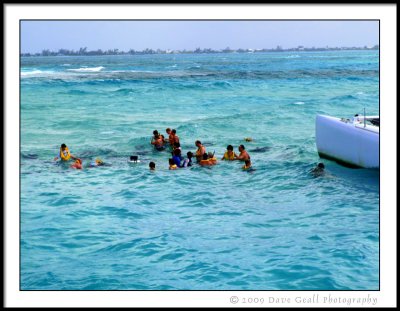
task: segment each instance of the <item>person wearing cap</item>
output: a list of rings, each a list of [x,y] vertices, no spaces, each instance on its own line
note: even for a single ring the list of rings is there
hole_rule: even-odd
[[[235,160],[236,155],[234,151],[233,152],[233,147],[232,145],[228,145],[227,147],[227,151],[225,152],[223,158],[222,156],[221,160],[226,160],[230,161]]]
[[[173,147],[175,143],[180,143],[180,140],[178,135],[176,135],[176,130],[174,129],[172,129],[170,134],[169,141],[171,146]]]
[[[89,166],[92,167],[102,166],[106,164],[99,158],[96,158],[95,161],[90,162]]]

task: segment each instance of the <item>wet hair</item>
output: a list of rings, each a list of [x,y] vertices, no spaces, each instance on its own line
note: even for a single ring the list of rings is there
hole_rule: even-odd
[[[244,151],[245,149],[244,145],[240,145],[239,147],[241,147]]]
[[[171,130],[172,129],[168,128],[167,127],[166,132],[170,132]]]
[[[154,136],[158,136],[159,134],[157,130],[154,130],[153,132]]]
[[[176,130],[174,129],[173,128],[171,132],[174,134],[176,134]]]
[[[195,143],[197,146],[197,144],[201,144],[201,141],[197,140]]]
[[[318,163],[318,167],[323,169],[325,167],[323,163]]]
[[[227,150],[233,151],[233,146],[232,145],[228,145],[227,148]]]
[[[138,156],[134,155],[136,156],[130,156],[130,160],[133,161],[137,161],[138,160]]]
[[[175,163],[173,159],[171,157],[169,160],[169,165],[174,165]]]
[[[176,156],[180,156],[181,154],[181,150],[179,149],[175,149],[173,152],[174,155]]]
[[[193,157],[193,153],[189,151],[188,153],[187,151],[187,156],[189,159]]]
[[[66,148],[67,147],[66,144],[62,143],[64,144],[61,144],[61,148]]]
[[[175,142],[174,145],[175,148],[179,148],[180,147],[180,143],[179,142]]]
[[[155,163],[154,162],[150,162],[149,165],[150,168],[155,168]]]

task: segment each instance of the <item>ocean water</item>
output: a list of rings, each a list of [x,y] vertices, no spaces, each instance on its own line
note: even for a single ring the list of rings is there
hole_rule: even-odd
[[[379,51],[274,52],[272,53],[63,57],[37,57],[21,58],[20,143],[20,286],[23,290],[379,290],[379,171],[347,168],[319,157],[315,146],[315,116],[319,113],[341,117],[350,117],[366,108],[368,116],[379,114]],[[220,159],[229,143],[236,149],[243,143],[252,157],[253,171],[242,171],[243,163],[219,161],[216,166],[168,170],[169,151],[157,152],[149,144],[154,129],[164,133],[167,127],[176,128],[184,153],[196,150],[195,141],[200,140]],[[83,161],[84,170],[75,170],[53,160],[63,142]],[[319,161],[325,163],[326,175],[314,178],[309,172]],[[111,166],[88,168],[88,163],[99,157]],[[140,163],[131,164],[126,161],[133,154],[139,155]],[[156,162],[156,171],[149,172],[149,161]]]

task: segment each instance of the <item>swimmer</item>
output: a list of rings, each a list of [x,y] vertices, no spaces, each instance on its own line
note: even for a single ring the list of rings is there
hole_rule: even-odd
[[[78,169],[83,169],[82,164],[82,160],[80,159],[76,159],[74,164],[73,164],[69,167],[73,168]]]
[[[181,162],[182,160],[181,153],[180,149],[175,149],[173,152],[173,156],[172,158],[174,162],[177,166],[177,167],[181,167]]]
[[[76,160],[77,158],[71,154],[68,147],[63,143],[60,148],[58,156],[55,157],[54,160],[55,161],[59,159],[60,157],[61,161],[70,161],[68,160],[72,159]]]
[[[251,142],[254,140],[250,137],[246,137],[244,140],[247,142]]]
[[[240,145],[238,148],[238,149],[240,153],[237,157],[237,155],[235,156],[235,160],[246,161],[246,160],[250,160],[250,156],[245,149],[244,145]]]
[[[174,146],[174,143],[179,143],[180,141],[179,137],[176,134],[176,130],[174,129],[172,129],[170,135],[169,141],[170,141],[171,146]]]
[[[181,147],[179,142],[175,142],[173,145],[173,150],[178,149],[181,151],[182,151]]]
[[[199,140],[198,139],[195,143],[195,144],[198,148],[195,154],[197,161],[198,162],[199,162],[203,159],[203,155],[206,153],[206,149],[204,145],[203,146]]]
[[[221,159],[222,160],[226,160],[230,161],[235,160],[235,156],[236,158],[237,156],[233,150],[233,146],[232,145],[228,145],[227,148],[227,150],[224,155]]]
[[[159,139],[158,138],[159,134],[160,133],[156,130],[153,131],[153,136],[151,141]]]
[[[96,158],[95,161],[90,162],[89,167],[91,167],[104,166],[105,164],[100,158]]]
[[[164,144],[164,140],[161,135],[157,132],[157,136],[154,136],[151,141],[151,144],[154,145],[155,149],[159,151],[161,151],[165,149]]]
[[[149,165],[150,170],[153,171],[155,170],[155,163],[154,162],[150,162]]]
[[[188,153],[187,151],[187,160],[188,158],[187,166],[192,166],[192,161],[193,153],[189,151]]]
[[[173,142],[171,138],[171,130],[172,129],[168,128],[167,127],[166,132],[168,135],[168,139],[165,139],[164,142],[167,143],[169,143],[172,147],[173,143]],[[172,141],[172,145],[171,143]]]
[[[169,160],[169,170],[173,170],[177,169],[177,165],[175,164],[173,159],[171,157]]]

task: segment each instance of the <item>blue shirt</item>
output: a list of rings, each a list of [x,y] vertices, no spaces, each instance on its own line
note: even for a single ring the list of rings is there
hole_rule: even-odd
[[[172,158],[174,162],[174,164],[175,164],[179,167],[181,167],[181,158],[178,156],[174,155]]]

